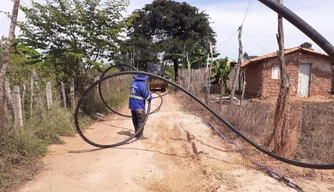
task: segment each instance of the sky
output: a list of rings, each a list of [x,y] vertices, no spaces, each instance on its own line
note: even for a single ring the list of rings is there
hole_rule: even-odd
[[[197,7],[200,11],[204,11],[210,16],[210,25],[216,33],[216,38],[217,42],[215,49],[221,54],[220,57],[226,57],[237,60],[238,56],[238,36],[237,29],[243,22],[248,5],[250,2],[249,10],[243,25],[242,41],[243,45],[243,51],[248,53],[248,55],[255,55],[259,56],[276,51],[278,48],[276,37],[277,29],[277,14],[257,0],[182,0],[184,1],[176,0],[180,2],[186,2],[191,5]],[[334,18],[334,0],[285,0],[284,5],[295,13],[308,23],[327,39],[330,43],[334,44],[334,24],[331,18]],[[298,46],[304,42],[308,42],[312,43],[313,47],[316,51],[322,52],[324,51],[305,35],[287,21],[284,21],[285,48],[290,48]],[[129,14],[136,9],[141,9],[144,5],[152,2],[152,0],[130,0],[130,4],[125,14]],[[0,13],[0,35],[8,35],[10,21],[5,15]],[[11,11],[13,5],[12,0],[0,0],[0,11]],[[30,5],[30,0],[21,0],[23,5]],[[19,20],[25,20],[23,13],[19,11]],[[42,3],[46,0],[35,0]]]

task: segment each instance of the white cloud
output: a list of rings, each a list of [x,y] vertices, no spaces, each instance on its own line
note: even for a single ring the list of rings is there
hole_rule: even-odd
[[[221,56],[227,56],[230,58],[237,59],[238,53],[238,46],[237,33],[225,43],[225,41],[237,30],[243,19],[248,4],[248,0],[213,0],[209,1],[189,0],[184,0],[188,3],[208,13],[211,19],[211,25],[217,34],[217,49],[221,54]],[[256,0],[253,0],[252,6],[244,24],[244,32],[242,37],[244,50],[251,55],[261,55],[278,50],[276,39],[277,27],[277,14]],[[334,26],[331,21],[331,18],[334,18],[334,13],[332,10],[334,7],[334,0],[305,0],[301,1],[289,0],[285,0],[284,4],[307,22],[332,43],[334,43]],[[284,20],[285,44],[285,48],[295,47],[306,41],[311,42],[316,51],[321,51],[321,49],[305,35],[288,22]],[[127,14],[131,13],[133,10],[142,8],[144,5],[152,2],[152,0],[130,0],[130,5],[127,10]],[[7,35],[10,22],[4,15],[0,14],[0,35]],[[5,11],[11,11],[12,7],[12,0],[2,0],[0,10]],[[21,11],[18,16],[20,20],[25,19]],[[38,0],[38,2],[44,2],[44,0]]]

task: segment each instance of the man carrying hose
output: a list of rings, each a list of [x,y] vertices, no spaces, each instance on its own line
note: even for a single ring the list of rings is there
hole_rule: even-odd
[[[129,108],[131,109],[132,119],[135,130],[136,133],[144,123],[145,115],[145,108],[146,100],[151,102],[152,98],[152,95],[151,95],[148,87],[146,81],[147,81],[149,77],[147,76],[138,74],[133,76],[134,80],[132,81],[130,89]],[[142,137],[144,128],[136,135],[138,139]]]

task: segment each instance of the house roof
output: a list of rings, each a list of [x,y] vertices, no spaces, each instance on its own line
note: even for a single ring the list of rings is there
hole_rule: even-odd
[[[285,49],[284,54],[287,55],[295,53],[299,51],[300,51],[313,54],[320,56],[325,57],[329,59],[331,58],[326,54],[314,51],[315,50],[309,49],[308,49],[300,47],[294,47],[296,48]],[[274,58],[278,56],[278,53],[276,52],[274,52],[272,53],[257,57],[256,58],[244,61],[241,65],[241,67],[244,67],[252,63],[256,63],[261,61],[264,60]]]

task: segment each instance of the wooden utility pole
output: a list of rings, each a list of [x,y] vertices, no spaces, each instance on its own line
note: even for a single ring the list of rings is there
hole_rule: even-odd
[[[287,105],[289,94],[290,83],[289,76],[286,71],[286,66],[284,52],[284,40],[283,21],[282,16],[278,15],[278,31],[277,38],[279,49],[278,53],[280,62],[281,63],[280,68],[280,72],[281,81],[279,93],[276,105],[276,108],[274,120],[274,128],[273,133],[270,139],[270,142],[273,142],[273,152],[281,155],[285,155],[287,140],[286,142],[287,134],[286,120],[287,110]],[[276,0],[280,3],[283,4],[283,0]]]
[[[239,52],[237,68],[235,69],[236,71],[232,86],[230,101],[232,103],[235,96],[235,92],[237,84],[238,84],[240,71],[242,59],[243,50],[241,38],[242,36],[242,28],[243,26],[241,25],[238,30],[239,32],[238,36],[239,46]]]
[[[0,134],[5,131],[9,128],[8,122],[8,118],[6,100],[5,81],[6,73],[8,68],[10,56],[10,51],[12,43],[14,38],[15,30],[17,23],[18,10],[19,8],[20,0],[15,0],[14,3],[12,13],[10,28],[8,37],[6,43],[6,45],[4,53],[4,58],[0,57]],[[1,41],[1,45],[2,47],[2,43]]]

